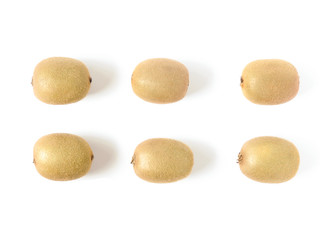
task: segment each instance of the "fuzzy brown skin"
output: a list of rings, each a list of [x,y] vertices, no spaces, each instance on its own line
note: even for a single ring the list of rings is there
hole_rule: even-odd
[[[88,143],[80,137],[75,135],[64,133],[56,133],[44,136],[37,141],[34,147],[34,163],[37,170],[43,177],[53,180],[61,181],[77,179],[85,175],[89,171],[93,157],[92,151]]]
[[[168,103],[172,103],[181,100],[186,94],[189,84],[189,74],[187,68],[182,64],[174,60],[167,59],[163,58],[157,58],[155,59],[151,59],[141,62],[135,69],[132,75],[131,81],[133,90],[135,94],[144,100],[149,102],[161,104]]]
[[[193,165],[193,154],[189,147],[183,143],[172,139],[160,138],[156,138],[147,140],[138,145],[136,149],[131,163],[132,163],[136,174],[144,180],[155,183],[165,183],[174,182],[184,178],[188,176],[191,172]]]
[[[254,103],[264,105],[272,105],[281,104],[289,101],[294,98],[297,94],[299,89],[299,77],[298,73],[296,69],[293,65],[288,62],[282,60],[276,59],[267,59],[261,60],[254,61],[248,64],[243,71],[241,79],[241,86],[244,96],[249,100]]]
[[[298,171],[300,159],[298,150],[292,143],[284,139],[275,137],[259,137],[247,141],[243,146],[238,157],[238,161],[241,171],[249,178],[256,181],[266,183],[279,183],[287,181],[294,177]]]
[[[36,67],[34,71],[32,82],[34,93],[37,98],[42,101],[48,104],[52,104],[56,105],[73,103],[78,101],[84,98],[87,94],[90,88],[91,78],[88,70],[86,66],[81,62],[75,59],[70,58],[58,57],[53,57],[44,60],[39,63]]]

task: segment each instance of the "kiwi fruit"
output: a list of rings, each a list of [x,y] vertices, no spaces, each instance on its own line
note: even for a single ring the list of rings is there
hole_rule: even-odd
[[[241,85],[242,91],[245,97],[250,101],[256,104],[267,105],[274,105],[281,104],[287,102],[292,99],[297,95],[299,88],[299,76],[297,71],[295,67],[291,64],[283,60],[275,59],[266,59],[262,60],[257,60],[250,63],[245,67],[242,73],[241,81]]]
[[[53,57],[44,60],[37,64],[34,71],[32,82],[34,93],[37,98],[43,102],[56,105],[61,104],[67,104],[76,102],[84,98],[87,94],[90,88],[91,82],[92,81],[88,70],[86,66],[80,61],[75,59],[62,57]]]
[[[159,104],[172,103],[181,100],[186,94],[189,84],[189,76],[188,69],[184,65],[177,61],[169,59],[161,58],[157,58],[153,59],[149,59],[142,62],[136,67],[132,75],[131,81],[133,90],[136,95],[146,101]]]
[[[92,151],[88,143],[82,138],[73,134],[61,133],[55,133],[44,136],[37,141],[34,147],[33,153],[34,157],[34,164],[38,172],[44,177],[53,180],[61,181],[77,179],[85,175],[89,171],[93,157]]]
[[[186,177],[190,174],[193,166],[193,154],[189,147],[183,143],[179,141],[171,139],[163,138],[153,138],[145,141],[141,143],[136,147],[132,160],[133,167],[135,172],[137,176],[144,180],[155,183],[167,183],[177,181]]]
[[[249,178],[256,181],[266,183],[279,183],[287,181],[294,177],[298,171],[300,159],[298,150],[292,143],[282,138],[266,136],[267,137],[259,137],[251,139],[244,144],[238,156],[238,163],[243,174]]]

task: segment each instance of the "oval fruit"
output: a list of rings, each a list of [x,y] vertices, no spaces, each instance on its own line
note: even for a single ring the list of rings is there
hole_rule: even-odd
[[[259,137],[247,141],[243,146],[239,154],[238,159],[241,171],[249,178],[256,181],[266,183],[279,183],[287,181],[294,177],[298,170],[300,159],[298,150],[292,143],[284,139],[275,137]]]
[[[175,102],[181,100],[186,94],[189,84],[189,74],[187,69],[184,65],[177,61],[168,59],[160,58],[151,59],[141,62],[135,69],[132,75],[131,81],[133,90],[135,94],[144,100],[149,102],[162,104]]]
[[[82,138],[75,135],[64,133],[55,133],[44,136],[37,141],[34,147],[34,163],[37,170],[43,177],[53,180],[57,180],[60,181],[77,179],[85,175],[89,171],[93,157],[92,151],[88,143]]]
[[[88,70],[86,66],[81,62],[75,59],[62,57],[54,57],[43,60],[35,67],[32,83],[35,96],[40,100],[48,104],[67,104],[76,102],[80,100],[86,96],[90,88],[91,78]]]
[[[172,139],[160,138],[156,138],[147,140],[139,144],[135,150],[135,152],[131,162],[133,165],[135,173],[141,178],[147,181],[157,183],[165,183],[177,181],[186,177],[190,174],[193,166],[193,154],[189,147],[183,143]]]
[[[296,69],[293,65],[288,62],[282,60],[274,59],[267,59],[265,60],[260,60],[254,61],[248,64],[243,71],[241,79],[241,86],[244,96],[249,100],[254,103],[264,105],[273,105],[285,103],[293,98],[297,95],[299,88],[299,77],[298,73]]]

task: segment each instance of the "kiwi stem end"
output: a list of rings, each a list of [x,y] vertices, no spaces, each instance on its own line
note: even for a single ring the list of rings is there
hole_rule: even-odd
[[[135,155],[133,155],[131,162],[132,165],[136,164],[135,163]]]
[[[241,151],[238,155],[237,163],[241,163],[242,159],[243,161],[243,157],[241,153]]]

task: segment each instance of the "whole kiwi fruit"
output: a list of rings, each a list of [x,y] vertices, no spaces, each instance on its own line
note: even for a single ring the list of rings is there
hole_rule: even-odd
[[[281,104],[287,102],[292,99],[297,95],[299,88],[299,76],[297,71],[295,67],[291,64],[283,60],[275,59],[266,59],[262,60],[257,60],[250,63],[245,67],[242,73],[241,81],[241,85],[242,91],[245,97],[252,102],[257,104],[266,105],[272,105]]]
[[[88,70],[86,66],[80,61],[75,59],[62,57],[53,57],[44,60],[37,64],[34,71],[32,82],[34,93],[37,98],[42,101],[48,104],[67,104],[76,102],[84,98],[87,94],[90,88],[91,82],[92,81]]]
[[[73,134],[63,133],[54,133],[42,137],[35,143],[33,152],[34,156],[34,164],[38,172],[44,177],[53,180],[61,181],[77,179],[85,175],[89,171],[93,157],[92,151],[88,143],[82,138]]]
[[[244,144],[238,156],[238,163],[243,174],[249,178],[256,181],[266,183],[279,183],[287,181],[294,177],[298,171],[300,159],[298,150],[292,143],[284,139],[276,137],[264,136],[266,137],[259,137],[251,139]]]
[[[137,176],[144,180],[155,183],[167,183],[177,181],[186,177],[190,174],[193,166],[193,154],[189,147],[183,143],[179,141],[171,139],[163,138],[154,138],[145,141],[141,143],[136,147],[132,160],[133,167],[135,172]]]
[[[149,59],[142,62],[136,67],[132,75],[131,81],[133,90],[135,94],[144,100],[149,102],[161,104],[168,103],[172,103],[181,100],[186,94],[189,84],[189,76],[188,69],[181,63],[177,61],[169,59],[163,58],[156,58],[152,59]]]

